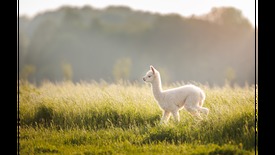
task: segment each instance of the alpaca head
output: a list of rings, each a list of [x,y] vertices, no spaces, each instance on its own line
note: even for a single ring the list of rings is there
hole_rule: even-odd
[[[149,82],[152,83],[159,75],[159,73],[151,64],[150,69],[143,78],[143,79],[145,82]]]

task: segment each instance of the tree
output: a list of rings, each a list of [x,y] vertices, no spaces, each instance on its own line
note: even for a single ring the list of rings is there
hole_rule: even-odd
[[[252,26],[247,19],[243,16],[241,11],[233,7],[221,7],[219,8],[212,8],[211,12],[208,14],[206,16],[207,19],[216,23],[223,25],[231,26],[233,25],[238,26],[236,25],[240,26],[243,25],[241,26],[252,28]]]
[[[236,77],[236,75],[235,71],[232,67],[228,67],[225,72],[225,83],[230,85],[231,83],[232,85],[232,81],[234,81]]]
[[[130,58],[122,58],[118,59],[114,65],[113,70],[113,75],[115,80],[118,81],[122,79],[128,79],[129,77],[132,63]]]
[[[64,80],[69,81],[71,81],[72,80],[73,72],[71,65],[68,63],[62,63],[62,68]]]
[[[35,73],[36,67],[33,65],[25,65],[20,73],[19,78],[25,80],[27,80],[31,74]]]

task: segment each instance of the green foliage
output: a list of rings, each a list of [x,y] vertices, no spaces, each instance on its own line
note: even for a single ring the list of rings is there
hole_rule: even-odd
[[[140,85],[135,83],[121,82],[118,84],[109,84],[103,81],[99,83],[95,82],[88,83],[84,82],[74,84],[69,81],[58,83],[45,82],[39,87],[25,81],[20,81],[19,97],[20,109],[20,154],[42,154],[46,153],[61,154],[171,154],[238,154],[243,155],[256,153],[255,146],[255,89],[253,86],[245,87],[231,87],[227,85],[223,87],[211,87],[197,83],[206,93],[205,107],[210,109],[210,114],[201,121],[196,120],[184,110],[180,111],[181,121],[177,125],[172,118],[167,125],[159,125],[161,111],[155,101],[148,85]],[[165,89],[173,86],[164,86]]]

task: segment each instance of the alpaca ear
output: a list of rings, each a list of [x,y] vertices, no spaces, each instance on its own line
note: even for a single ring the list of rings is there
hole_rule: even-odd
[[[150,67],[151,71],[152,69],[153,74],[155,74],[155,69],[151,64]]]

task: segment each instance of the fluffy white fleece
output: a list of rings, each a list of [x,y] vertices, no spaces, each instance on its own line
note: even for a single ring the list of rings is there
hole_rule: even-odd
[[[180,110],[184,108],[194,116],[199,119],[202,119],[201,115],[200,117],[200,112],[204,112],[207,116],[209,112],[209,108],[202,107],[205,99],[205,94],[202,89],[196,86],[190,84],[175,88],[166,90],[162,90],[162,87],[160,73],[151,65],[149,70],[143,78],[144,81],[147,82],[151,83],[152,89],[154,96],[160,107],[163,111],[163,115],[161,121],[161,123],[167,123],[169,119],[171,114],[172,114],[176,122],[180,122],[179,111]]]

